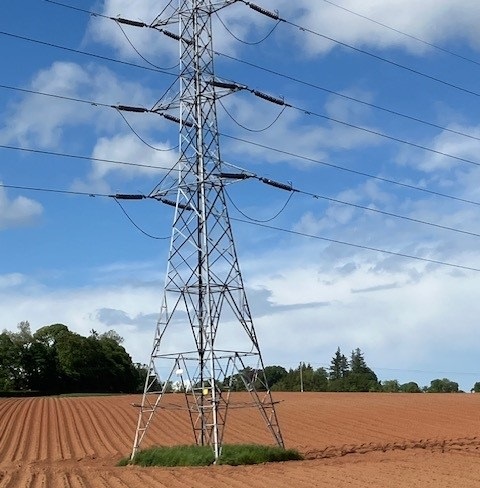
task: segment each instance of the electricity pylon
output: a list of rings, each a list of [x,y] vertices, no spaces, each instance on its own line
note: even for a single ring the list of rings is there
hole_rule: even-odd
[[[163,399],[173,381],[184,391],[196,444],[212,446],[216,460],[221,453],[225,425],[231,392],[236,389],[245,389],[251,394],[252,404],[259,412],[278,446],[284,446],[273,400],[266,381],[263,362],[242,280],[226,203],[217,125],[216,98],[234,90],[236,86],[216,80],[214,71],[212,37],[212,14],[234,2],[230,0],[215,3],[211,0],[180,0],[175,14],[164,21],[157,19],[154,26],[178,40],[180,47],[180,89],[178,97],[167,103],[158,103],[154,111],[175,120],[167,111],[179,107],[179,153],[175,208],[163,299],[157,324],[132,452],[132,458],[139,448],[155,413],[161,409]],[[178,37],[162,28],[173,20],[179,25]],[[153,197],[166,202],[167,191],[157,190]]]

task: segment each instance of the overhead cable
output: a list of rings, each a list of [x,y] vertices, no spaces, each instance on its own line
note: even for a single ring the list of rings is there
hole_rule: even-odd
[[[261,39],[256,41],[251,42],[240,38],[233,33],[231,29],[227,26],[218,13],[219,12],[216,12],[216,16],[226,31],[236,40],[244,44],[252,46],[253,45],[259,45],[270,37],[278,26],[280,22],[281,21],[277,21],[276,23],[266,35]]]
[[[307,237],[309,238],[356,248],[385,254],[420,261],[469,271],[480,272],[480,268],[462,265],[454,263],[417,256],[400,252],[390,251],[383,249],[362,245],[340,240],[328,238],[316,235],[270,225],[267,224],[254,222],[237,218],[229,217],[234,221],[265,228],[298,236]]]
[[[215,51],[214,53],[227,59],[241,63],[254,68],[294,82],[344,99],[358,103],[383,112],[409,120],[444,131],[463,136],[471,139],[480,141],[480,137],[447,127],[410,115],[385,107],[375,104],[366,101],[349,95],[326,88],[314,83],[309,82],[287,74],[259,65],[255,63],[238,58],[221,52]]]
[[[330,0],[323,0],[324,2],[329,4],[349,13],[392,31],[430,47],[447,54],[463,60],[480,66],[480,62],[467,57],[455,52],[444,48],[419,37],[405,32],[399,29],[386,24],[372,18],[359,13],[345,7],[334,2]]]
[[[84,196],[95,197],[102,197],[111,198],[112,195],[102,193],[92,192],[87,192],[67,190],[56,189],[40,187],[36,187],[20,185],[12,185],[8,184],[0,183],[0,187],[4,188],[21,190],[30,191],[52,193],[68,195]]]
[[[13,150],[38,154],[61,157],[106,163],[116,165],[125,165],[125,166],[159,170],[165,170],[170,171],[172,167],[159,166],[155,165],[138,163],[107,159],[90,156],[77,155],[73,154],[43,150],[23,147],[0,144],[0,148],[4,149]]]
[[[333,203],[348,206],[366,211],[383,215],[420,224],[430,226],[441,229],[474,237],[480,237],[479,233],[464,230],[435,223],[428,221],[407,216],[363,205],[358,204],[311,192],[306,191],[296,188],[291,185],[284,184],[261,177],[255,177],[260,181],[271,186],[294,193],[297,193],[312,197],[316,199],[321,199]]]
[[[131,224],[139,231],[144,235],[152,239],[159,240],[165,240],[170,238],[170,236],[166,236],[162,237],[153,235],[147,232],[138,225],[130,216],[126,210],[120,202],[118,196],[113,196],[113,197],[115,201]],[[143,198],[126,198],[129,199],[138,199],[147,198],[143,196],[141,197]]]
[[[263,132],[268,130],[275,125],[275,124],[279,119],[284,112],[287,106],[283,106],[279,113],[275,117],[272,122],[271,122],[266,126],[260,129],[255,129],[248,127],[237,120],[230,112],[225,106],[221,100],[217,100],[218,102],[224,110],[228,117],[237,125],[243,129],[250,132],[258,133]]]
[[[272,216],[266,219],[258,219],[250,216],[240,209],[239,207],[233,200],[229,193],[225,191],[227,197],[230,202],[235,209],[244,217],[251,221],[261,223],[267,223],[272,221],[279,217],[285,210],[290,202],[295,192],[291,192],[285,202],[277,212]]]
[[[310,163],[322,165],[333,169],[350,173],[406,188],[446,198],[464,203],[480,206],[480,202],[475,201],[451,195],[421,187],[405,183],[379,176],[345,167],[306,156],[300,155],[296,153],[245,139],[220,132],[220,136],[224,137],[243,143],[282,154],[296,159],[300,159]]]
[[[49,47],[63,50],[77,54],[83,55],[106,61],[117,63],[131,67],[147,70],[171,76],[177,76],[174,73],[164,70],[148,66],[141,65],[134,63],[113,58],[68,47],[32,38],[11,33],[4,31],[0,31],[0,35],[6,36],[17,39]]]
[[[246,224],[253,225],[290,234],[343,245],[376,252],[405,258],[464,270],[480,272],[480,268],[468,266],[437,260],[416,256],[404,253],[366,246],[336,239],[329,238],[274,226],[263,223],[255,222],[231,217],[231,220]],[[114,198],[117,203],[121,206],[115,198],[115,195],[111,195],[98,193],[78,192],[46,188],[34,187],[15,185],[11,185],[0,183],[0,187],[7,188],[34,191],[48,192],[60,194],[69,194],[82,196]],[[149,237],[156,239],[166,239],[171,237],[159,237],[149,235],[142,230],[142,232]]]
[[[401,69],[443,85],[473,96],[480,97],[480,93],[455,84],[421,71],[373,53],[364,49],[359,48],[347,43],[318,32],[305,26],[303,26],[287,19],[277,16],[276,15],[275,20],[279,20],[299,30],[299,31],[308,33],[342,46],[354,51],[368,56],[374,59],[391,65],[397,68]],[[244,3],[250,6],[250,2],[243,1]]]
[[[249,174],[245,177],[256,179],[261,182],[268,185],[292,193],[290,194],[297,193],[312,197],[316,199],[321,199],[333,203],[348,206],[366,211],[383,215],[423,225],[425,225],[444,230],[471,236],[474,237],[480,237],[480,234],[473,232],[444,225],[391,212],[351,202],[346,201],[312,192],[306,191],[295,187],[290,183],[287,184],[254,174]],[[233,179],[240,179],[238,174],[233,174]],[[236,207],[235,208],[246,217],[248,217]],[[229,173],[226,173],[227,176],[223,176],[228,178]]]

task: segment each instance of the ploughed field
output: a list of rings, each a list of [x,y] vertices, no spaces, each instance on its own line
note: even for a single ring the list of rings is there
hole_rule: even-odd
[[[0,399],[0,488],[57,488],[234,487],[238,488],[357,487],[405,488],[480,487],[480,394],[276,393],[277,411],[286,446],[296,448],[306,456],[305,461],[234,467],[218,466],[195,468],[165,468],[115,467],[116,461],[130,453],[139,409],[131,405],[140,401],[140,396],[58,397],[14,399]],[[170,394],[162,404],[167,408],[158,411],[142,448],[154,444],[192,444],[190,423],[181,394]],[[272,443],[272,439],[256,409],[244,407],[250,399],[243,394],[237,394],[233,397],[225,434],[225,443]]]

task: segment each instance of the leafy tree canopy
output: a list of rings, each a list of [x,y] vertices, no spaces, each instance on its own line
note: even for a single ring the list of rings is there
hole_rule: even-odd
[[[4,331],[0,336],[0,391],[15,390],[26,390],[47,393],[90,392],[129,392],[138,391],[142,371],[133,365],[131,358],[121,344],[124,340],[114,331],[108,331],[103,334],[84,337],[71,331],[63,324],[54,324],[40,328],[32,335],[29,322],[19,323],[17,332]]]

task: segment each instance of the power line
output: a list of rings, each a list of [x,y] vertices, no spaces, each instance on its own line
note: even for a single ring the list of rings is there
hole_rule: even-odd
[[[330,202],[355,208],[396,218],[441,229],[474,237],[480,237],[480,234],[439,224],[394,213],[375,208],[365,206],[318,194],[298,189],[292,186],[286,191],[294,192],[315,198],[325,200]],[[263,179],[256,177],[261,181]]]
[[[316,199],[321,199],[333,203],[352,207],[358,209],[391,217],[419,224],[430,226],[441,229],[474,237],[480,237],[480,233],[477,233],[443,225],[432,222],[387,211],[362,205],[315,193],[299,189],[293,186],[282,183],[254,174],[249,175],[244,173],[240,175],[226,173],[226,178],[239,178],[243,179],[250,178],[254,178],[264,183],[289,192],[291,196],[295,193],[297,193],[312,197]],[[244,217],[249,218],[235,204],[234,206]],[[284,206],[276,216],[269,220],[276,218],[285,208],[289,201]],[[262,222],[256,219],[249,219],[258,222]],[[221,178],[224,175],[220,174]]]
[[[56,189],[41,187],[37,187],[17,185],[12,185],[0,183],[0,187],[10,189],[14,189],[28,191],[42,192],[59,194],[70,195],[82,196],[97,197],[106,197],[110,198],[114,195],[94,192],[86,192],[66,190]]]
[[[326,166],[339,171],[343,171],[362,176],[405,188],[452,200],[471,205],[480,206],[480,202],[454,196],[401,182],[344,167],[316,159],[304,156],[291,152],[239,138],[226,134],[220,134],[223,136],[243,143],[261,147],[261,148],[313,163]],[[109,159],[100,158],[52,151],[0,144],[0,148],[9,150],[26,152],[45,155],[77,159],[88,161],[94,161],[111,164],[158,170],[171,171],[173,167],[160,166]]]
[[[480,206],[480,202],[462,198],[409,184],[359,171],[351,169],[316,159],[304,156],[288,151],[286,151],[263,144],[258,143],[226,134],[221,134],[222,136],[247,144],[256,146],[268,150],[313,163],[326,166],[339,171],[347,172],[409,189],[460,202],[476,206]],[[8,145],[0,144],[0,148],[10,150],[19,151],[52,156],[100,162],[117,165],[121,165],[149,169],[162,170],[170,172],[173,168],[169,167],[115,160],[65,153]]]
[[[176,75],[168,71],[148,66],[145,66],[134,63],[113,58],[68,47],[36,39],[29,37],[11,33],[4,31],[0,31],[0,35],[6,36],[17,39],[49,47],[66,51],[99,59],[106,61],[117,63],[131,67],[138,68],[171,76],[176,76]]]
[[[380,137],[396,142],[439,155],[460,161],[469,164],[480,166],[480,162],[475,161],[457,156],[441,151],[397,137],[375,130],[348,122],[300,107],[289,104],[286,104],[287,106],[305,114],[305,115],[312,116],[333,122]]]
[[[281,21],[277,21],[277,22],[271,30],[261,39],[257,41],[251,42],[245,40],[240,38],[234,34],[231,30],[224,22],[218,13],[219,12],[215,12],[216,17],[217,17],[221,24],[228,33],[236,40],[244,44],[252,46],[250,45],[259,45],[271,36],[278,26],[280,22]]]
[[[151,66],[160,70],[171,70],[176,68],[180,65],[178,63],[175,65],[170,67],[164,68],[157,65],[148,60],[145,56],[143,56],[133,43],[123,28],[120,22],[116,21],[116,24],[129,44],[139,57],[145,61],[145,62]]]
[[[221,106],[227,115],[236,125],[245,130],[249,132],[260,133],[269,130],[279,119],[285,110],[287,106],[283,106],[279,113],[275,117],[273,121],[266,126],[260,129],[253,129],[246,126],[241,123],[233,116],[220,99],[216,100]]]
[[[162,237],[152,235],[144,230],[133,220],[119,201],[122,195],[114,194],[108,194],[93,192],[86,192],[66,190],[56,189],[51,188],[4,184],[0,182],[0,188],[12,189],[57,194],[63,195],[84,196],[92,197],[113,198],[120,208],[123,213],[131,224],[144,235],[150,238],[158,240],[165,240],[170,238],[170,236]],[[128,197],[123,199],[129,199]]]
[[[76,155],[67,153],[50,151],[37,149],[28,148],[16,146],[6,145],[0,144],[0,148],[5,149],[26,152],[45,155],[92,161],[108,163],[108,164],[123,165],[132,167],[136,167],[150,169],[170,171],[173,168],[168,167],[153,165],[129,162],[117,160],[106,159],[90,156]]]
[[[328,238],[320,236],[292,230],[266,224],[267,223],[255,222],[231,217],[231,220],[290,234],[324,241],[365,250],[372,251],[419,261],[470,271],[480,272],[480,268],[471,267],[439,260],[431,259],[412,255],[353,243],[336,239]],[[104,197],[113,198],[117,200],[120,196],[119,195],[71,191],[48,188],[15,185],[11,185],[0,183],[0,187],[5,188],[29,191],[34,191],[61,194],[68,194],[80,196],[99,197]],[[133,195],[135,199],[154,198],[143,195]],[[158,239],[164,239],[158,237],[148,236]]]
[[[170,236],[161,237],[152,235],[141,228],[130,216],[120,202],[118,198],[113,197],[115,201],[118,205],[123,213],[132,225],[143,234],[147,237],[157,240],[165,240],[170,238]]]
[[[254,68],[294,82],[339,97],[380,111],[425,125],[458,135],[460,135],[471,139],[480,141],[480,137],[450,128],[413,116],[391,109],[359,99],[355,97],[344,94],[298,78],[260,65],[255,63],[238,58],[221,52],[215,51],[215,54],[225,58]]]
[[[318,199],[326,200],[335,203],[353,207],[367,211],[397,218],[454,232],[469,235],[475,237],[480,237],[480,234],[446,226],[389,212],[344,201],[330,197],[290,187],[290,191],[295,192]],[[167,171],[169,175],[173,169],[172,167],[161,167],[153,165],[146,165],[138,163],[132,163],[123,161],[113,160],[63,153],[4,145],[0,145],[1,148],[54,156],[85,160],[89,160],[114,164]],[[264,221],[267,222],[273,220],[281,214],[290,201],[290,197],[286,203],[278,213],[273,217]],[[232,202],[235,208],[246,218],[250,218],[245,214]],[[470,203],[480,205],[478,202],[467,201],[466,203]],[[261,178],[253,174],[251,176],[261,180]],[[251,220],[261,222],[252,217]],[[416,187],[414,189],[422,189]],[[440,194],[442,196],[449,196]]]
[[[405,32],[386,24],[369,17],[361,14],[331,1],[332,0],[323,0],[324,2],[329,4],[349,13],[373,23],[387,29],[402,35],[406,37],[445,53],[468,62],[480,66],[480,62],[477,61],[453,51],[449,50],[430,42],[411,34]]]
[[[464,203],[480,206],[480,202],[462,198],[409,184],[363,172],[313,158],[305,156],[303,156],[293,152],[284,150],[267,145],[223,133],[220,133],[221,136],[240,142],[257,147],[298,159],[332,168],[333,169],[350,173],[406,188],[453,200]]]
[[[289,229],[274,226],[231,217],[231,220],[252,225],[290,234],[314,239],[356,248],[405,258],[449,267],[471,271],[480,272],[480,268],[470,267],[438,260],[430,259],[399,252],[390,251],[382,249],[348,242],[319,236]]]
[[[89,14],[90,15],[96,17],[102,17],[107,19],[111,19],[110,17],[103,14],[85,9],[78,7],[66,4],[52,0],[43,0],[48,3],[55,4],[55,5],[67,8],[77,11]]]
[[[286,24],[296,28],[302,32],[305,32],[330,41],[354,51],[368,56],[374,59],[391,65],[395,67],[409,72],[425,78],[427,79],[462,92],[476,97],[480,97],[480,93],[468,89],[426,73],[373,53],[364,49],[358,48],[350,44],[320,33],[314,30],[283,18],[279,17],[277,18]],[[243,1],[246,4],[251,6],[250,2]]]
[[[452,129],[412,116],[349,96],[299,79],[255,64],[214,50],[214,54],[225,57],[285,78],[335,95],[385,112],[436,128],[470,138],[476,140],[480,140],[480,138],[463,132]],[[325,38],[360,52],[374,57],[378,59],[415,73],[432,80],[466,92],[479,97],[480,93],[474,92],[445,81],[435,77],[381,57],[367,51],[362,50],[328,37],[299,25],[290,22],[277,16],[275,18],[277,22],[271,32],[283,21],[300,29]],[[327,0],[323,0],[326,2],[372,21],[395,31],[453,55],[480,65],[480,63],[452,52],[390,27],[356,13]],[[117,19],[92,11],[70,6],[62,3],[51,0],[44,0],[44,1],[90,14],[90,15],[102,17],[114,21],[118,24]],[[253,4],[244,1],[245,4],[252,6]],[[132,46],[139,55],[144,59],[142,55]],[[145,26],[153,28],[150,24]],[[221,22],[227,30],[227,26]],[[151,64],[147,59],[145,61]],[[127,36],[127,40],[131,43],[130,41]]]
[[[469,159],[453,155],[419,144],[403,139],[375,130],[338,119],[304,108],[296,106],[286,102],[284,99],[276,98],[254,89],[250,88],[246,85],[232,84],[236,90],[246,90],[263,99],[281,106],[291,108],[309,116],[313,116],[358,130],[403,144],[430,152],[473,165],[480,166],[480,163]],[[236,122],[230,114],[228,115]],[[215,82],[214,86],[219,83]],[[220,83],[223,85],[226,83]]]
[[[25,93],[44,96],[52,98],[81,103],[86,104],[93,106],[99,106],[108,108],[112,108],[112,105],[100,102],[83,99],[76,97],[72,97],[61,95],[55,94],[17,87],[9,85],[0,84],[0,88]]]
[[[287,199],[280,209],[271,217],[267,219],[257,219],[249,216],[240,209],[235,203],[229,194],[226,191],[225,193],[228,199],[232,205],[242,216],[246,218],[250,221],[261,223],[266,223],[270,222],[274,220],[278,217],[284,212],[291,200],[295,192],[291,192]]]

